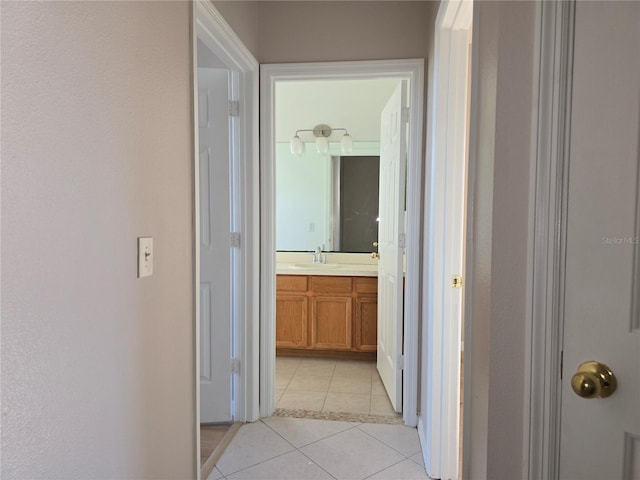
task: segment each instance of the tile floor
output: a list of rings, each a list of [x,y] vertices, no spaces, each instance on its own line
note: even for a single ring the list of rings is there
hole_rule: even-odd
[[[375,366],[375,362],[289,357],[276,357],[276,404],[277,408],[376,415],[396,415],[392,407]]]
[[[324,420],[277,417],[268,417],[256,422],[242,426],[207,480],[325,480],[364,480],[428,480],[423,464],[422,455],[416,429],[401,425],[365,424]]]

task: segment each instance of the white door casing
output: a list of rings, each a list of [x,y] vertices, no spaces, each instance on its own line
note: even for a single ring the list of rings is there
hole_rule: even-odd
[[[576,2],[575,9],[573,72],[566,222],[566,251],[564,285],[564,325],[560,457],[560,479],[640,478],[640,252],[638,244],[640,203],[639,173],[640,53],[640,2]],[[582,399],[571,390],[571,378],[580,363],[590,360],[602,362],[612,369],[618,380],[618,389],[607,399]]]
[[[407,184],[407,224],[406,251],[408,260],[406,270],[404,351],[405,357],[403,376],[403,419],[406,425],[417,425],[418,345],[418,314],[420,298],[421,269],[420,260],[422,165],[422,146],[424,63],[422,59],[367,61],[261,65],[261,72],[261,188],[261,221],[260,346],[260,415],[271,416],[275,407],[275,277],[274,180],[275,176],[274,109],[275,83],[279,81],[309,79],[317,80],[375,78],[406,78],[409,82],[409,108]]]
[[[461,366],[462,296],[467,280],[463,267],[464,254],[466,174],[467,168],[469,77],[469,52],[473,7],[473,2],[452,0],[441,2],[436,19],[435,32],[435,50],[428,122],[429,128],[427,151],[428,164],[425,193],[426,200],[424,242],[425,246],[424,321],[422,354],[427,363],[421,375],[422,387],[421,412],[418,427],[427,473],[434,478],[455,479],[459,478],[460,380]],[[463,288],[452,288],[452,275],[463,275]]]
[[[229,71],[225,69],[198,68],[199,181],[200,209],[200,376],[200,423],[232,421],[231,372],[231,284],[231,256],[230,233],[231,229],[230,174],[230,135],[228,107],[229,103]]]
[[[402,244],[405,233],[404,219],[406,156],[406,120],[407,84],[403,79],[399,84],[385,106],[381,114],[379,197],[379,224],[378,247],[379,256],[378,275],[378,325],[377,368],[394,410],[402,412],[402,382],[403,298],[403,283],[404,279],[403,264],[404,248]]]

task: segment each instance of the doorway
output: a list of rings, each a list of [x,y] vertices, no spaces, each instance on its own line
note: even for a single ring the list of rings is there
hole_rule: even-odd
[[[210,458],[221,453],[211,446],[218,441],[200,425],[224,425],[258,419],[257,401],[253,403],[252,391],[257,390],[257,376],[250,366],[258,360],[250,347],[257,321],[257,311],[250,300],[257,292],[257,241],[252,241],[252,232],[258,230],[258,220],[253,209],[257,188],[257,92],[258,64],[212,5],[205,2],[194,2],[192,38],[193,100],[193,199],[194,271],[195,413],[196,470],[198,479],[213,465],[200,459],[201,450]]]
[[[262,65],[262,107],[261,112],[262,138],[262,216],[261,329],[265,334],[261,339],[260,371],[261,375],[260,412],[262,416],[269,416],[275,411],[276,303],[276,215],[275,188],[276,171],[275,162],[276,155],[275,128],[276,122],[275,95],[277,82],[307,80],[311,81],[354,80],[403,78],[408,80],[410,103],[408,114],[407,188],[406,203],[407,208],[406,237],[397,241],[406,243],[406,286],[404,294],[405,321],[404,326],[404,342],[402,334],[396,336],[399,348],[393,358],[395,365],[405,364],[399,379],[404,391],[401,402],[395,408],[402,411],[405,424],[415,426],[417,419],[417,338],[418,324],[417,317],[419,286],[420,225],[422,118],[423,60],[404,60],[400,61],[349,62],[309,64]],[[350,315],[348,306],[340,307],[336,301],[324,299],[316,304],[332,309],[346,311]],[[332,205],[329,198],[328,209]],[[310,128],[305,125],[297,128]],[[402,324],[398,330],[402,332]]]

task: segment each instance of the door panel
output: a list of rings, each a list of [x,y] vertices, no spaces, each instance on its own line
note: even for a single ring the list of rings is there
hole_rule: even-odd
[[[564,479],[640,479],[640,459],[638,443],[640,436],[640,335],[637,329],[638,310],[633,311],[640,294],[638,263],[638,187],[640,87],[640,2],[577,2],[576,13],[570,142],[564,325],[560,476]],[[581,398],[571,389],[571,379],[579,364],[591,360],[602,362],[612,369],[618,380],[618,390],[609,398],[589,399]]]
[[[406,124],[403,118],[403,110],[407,103],[407,81],[401,81],[389,100],[381,115],[379,213],[379,231],[378,250],[379,254],[378,287],[378,334],[377,367],[394,409],[398,412],[402,412],[402,370],[399,358],[402,354],[403,302],[403,259],[404,249],[400,244],[400,236],[404,234],[404,212],[406,157]]]
[[[228,101],[229,95],[229,72],[223,69],[201,68],[198,72],[199,170],[200,244],[200,405],[201,423],[231,421],[231,256],[230,235],[231,227],[229,131]]]

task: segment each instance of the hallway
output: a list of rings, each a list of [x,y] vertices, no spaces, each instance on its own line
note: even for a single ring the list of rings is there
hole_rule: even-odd
[[[416,429],[401,425],[365,424],[324,420],[269,417],[254,423],[243,425],[207,480],[325,480],[361,480],[365,479],[390,480],[428,480],[424,467]]]

